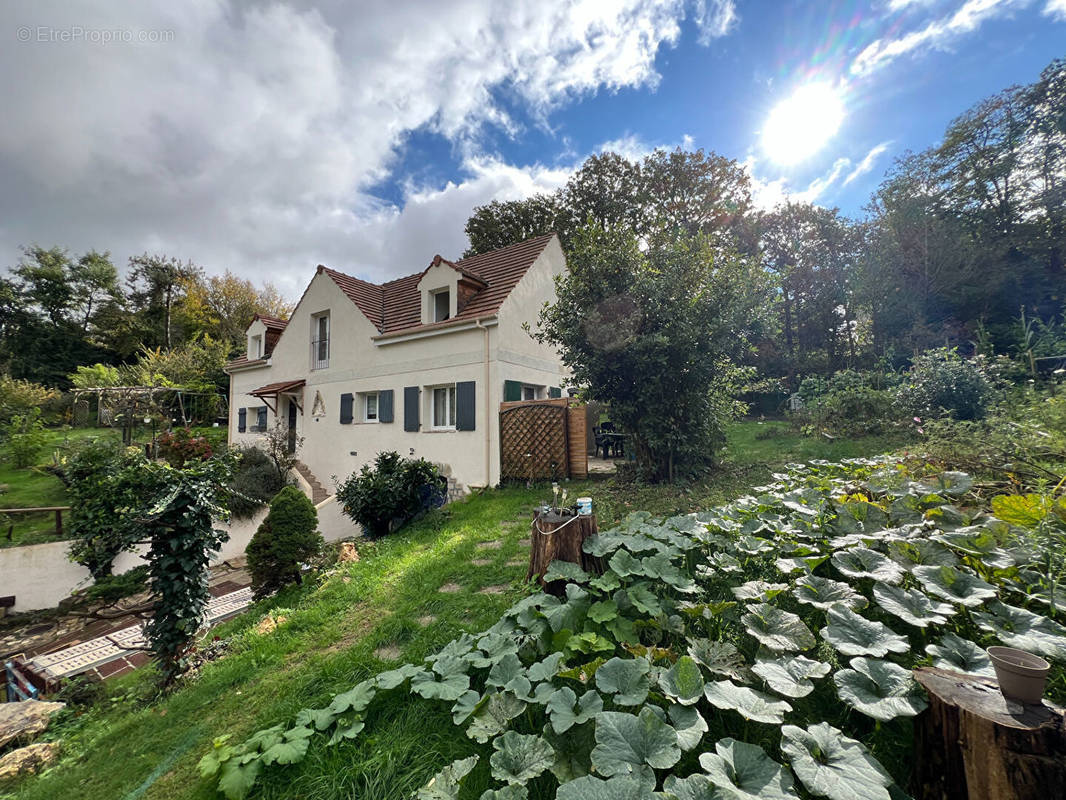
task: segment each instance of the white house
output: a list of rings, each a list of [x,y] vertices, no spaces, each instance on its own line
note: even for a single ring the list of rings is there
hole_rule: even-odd
[[[376,285],[320,265],[288,322],[258,316],[247,330],[248,353],[226,365],[230,380],[229,443],[250,443],[279,420],[304,441],[297,456],[332,495],[334,475],[341,481],[381,451],[390,450],[442,464],[463,488],[496,485],[500,476],[499,402],[560,396],[567,374],[555,349],[535,341],[523,326],[534,324],[543,305],[555,299],[554,279],[567,268],[558,237],[550,233],[489,253],[451,262],[437,255],[424,271]]]

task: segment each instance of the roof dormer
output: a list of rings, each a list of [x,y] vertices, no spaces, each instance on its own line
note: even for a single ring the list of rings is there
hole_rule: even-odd
[[[443,258],[438,253],[423,273],[417,286],[421,300],[421,324],[429,324],[443,322],[453,318],[462,312],[468,301],[481,290],[487,287],[487,283],[478,276]]]

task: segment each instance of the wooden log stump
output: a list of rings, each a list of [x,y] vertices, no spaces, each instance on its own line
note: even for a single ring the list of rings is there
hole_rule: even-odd
[[[1049,704],[1027,705],[1004,699],[995,680],[928,667],[914,669],[915,679],[928,691],[930,707],[915,719],[915,751],[912,787],[915,800],[1047,800],[1066,797],[1066,709]]]
[[[606,569],[602,559],[585,553],[582,548],[583,542],[598,531],[595,515],[571,516],[565,517],[534,511],[530,536],[531,544],[530,561],[526,581],[536,579],[546,591],[562,596],[565,591],[564,581],[555,581],[545,584],[543,576],[553,560],[566,561],[577,564],[593,575],[601,575]]]

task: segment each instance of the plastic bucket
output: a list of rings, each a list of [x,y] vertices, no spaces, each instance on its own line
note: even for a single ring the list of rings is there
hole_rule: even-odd
[[[576,499],[577,510],[578,516],[584,516],[591,515],[592,511],[592,497],[580,497]]]

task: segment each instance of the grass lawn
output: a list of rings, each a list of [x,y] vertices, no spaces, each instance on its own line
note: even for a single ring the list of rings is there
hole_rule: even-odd
[[[10,789],[8,796],[25,800],[59,798],[217,798],[213,782],[199,779],[195,766],[215,737],[229,734],[236,743],[257,730],[291,718],[301,708],[323,704],[334,694],[383,669],[424,658],[464,631],[487,629],[521,595],[528,556],[529,517],[533,507],[551,496],[547,487],[510,487],[486,492],[450,506],[377,543],[359,543],[361,561],[346,565],[318,586],[291,589],[217,629],[214,634],[235,637],[228,656],[205,667],[200,677],[166,699],[149,703],[151,672],[144,670],[109,683],[105,694],[113,699],[79,716],[71,714],[45,735],[63,739],[63,758],[55,767]],[[267,771],[254,798],[408,798],[445,763],[466,753],[467,741],[457,737],[446,704],[431,704],[398,693],[373,707],[365,737],[329,749],[317,741],[299,766]],[[662,515],[708,507],[732,498],[765,479],[777,464],[799,459],[813,446],[781,429],[772,441],[756,437],[768,426],[748,422],[731,430],[730,462],[703,481],[685,486],[641,487],[608,478],[571,484],[568,491],[592,495],[602,529],[638,508]],[[837,458],[879,452],[882,440],[855,443],[817,442],[815,457]],[[270,608],[280,609],[289,620],[272,634],[258,636],[252,628]]]
[[[42,465],[52,462],[54,452],[67,444],[92,438],[118,438],[120,431],[104,428],[82,428],[78,429],[48,429],[48,441],[40,456],[40,465],[28,468],[18,468],[5,459],[0,459],[0,484],[6,487],[0,495],[0,508],[20,508],[62,506],[69,504],[65,488],[59,479],[45,470]],[[0,530],[0,547],[41,543],[56,540],[54,532],[55,516],[51,513],[25,515],[10,515]],[[7,538],[8,528],[13,523],[11,540]],[[64,526],[68,522],[64,516]]]

